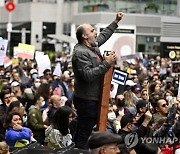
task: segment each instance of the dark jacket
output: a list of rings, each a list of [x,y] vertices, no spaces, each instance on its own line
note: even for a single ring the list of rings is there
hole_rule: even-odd
[[[132,132],[128,132],[122,129],[119,130],[118,133],[123,139],[123,144],[125,140],[124,140],[126,136],[127,135],[133,133],[137,133],[138,138],[144,137],[146,134],[146,130],[147,132],[146,126],[145,128],[142,124],[139,128]]]
[[[4,118],[7,108],[5,104],[1,104],[0,107],[0,124],[2,124],[3,124],[4,120]],[[1,126],[2,125],[0,125],[0,126]]]
[[[32,130],[34,138],[37,140],[45,137],[45,132],[44,123],[42,117],[41,111],[36,108],[34,107],[36,106],[31,106],[29,110],[28,117],[28,127]]]
[[[158,137],[169,137],[168,134],[169,136],[169,132],[174,123],[174,120],[176,115],[177,109],[175,105],[173,105],[170,109],[166,119],[165,121],[160,128],[154,131],[153,136]],[[177,130],[176,128],[175,131]]]
[[[4,130],[3,125],[4,121],[7,108],[5,104],[1,104],[0,107],[0,141],[3,141],[5,138],[5,128]]]
[[[107,41],[114,32],[114,31],[117,27],[117,24],[113,21],[109,26],[104,29],[97,37],[98,47],[91,48],[90,48],[83,44],[76,44],[74,48],[72,59],[72,64],[75,77],[75,95],[80,98],[82,98],[88,100],[99,100],[102,82],[103,76],[108,70],[110,66],[106,60],[100,61],[98,59],[96,54],[100,55],[100,51],[99,48],[97,48]]]
[[[177,121],[174,125],[172,129],[177,138],[180,138],[180,116]]]

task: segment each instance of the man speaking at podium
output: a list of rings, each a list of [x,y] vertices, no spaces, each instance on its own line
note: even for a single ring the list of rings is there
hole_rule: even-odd
[[[114,62],[116,58],[115,52],[111,52],[108,54],[105,53],[103,58],[100,52],[99,47],[109,39],[114,32],[118,26],[118,22],[122,19],[123,15],[122,11],[116,14],[115,20],[108,26],[97,36],[97,33],[93,27],[89,24],[83,24],[78,27],[76,33],[76,37],[78,41],[74,48],[72,58],[72,64],[75,77],[75,95],[73,101],[78,115],[77,130],[75,142],[76,147],[80,149],[88,149],[88,139],[91,134],[93,128],[97,122],[97,118],[98,108],[102,87],[102,82],[104,74],[109,70],[111,66]]]

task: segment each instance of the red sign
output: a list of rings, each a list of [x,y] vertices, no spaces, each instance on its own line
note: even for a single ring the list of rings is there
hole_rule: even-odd
[[[5,6],[6,8],[9,12],[13,11],[15,9],[15,5],[14,2],[10,1],[6,2]]]

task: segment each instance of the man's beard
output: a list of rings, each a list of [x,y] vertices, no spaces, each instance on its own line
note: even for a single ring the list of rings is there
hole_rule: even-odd
[[[93,41],[92,47],[98,47],[98,42],[96,40],[94,43]]]

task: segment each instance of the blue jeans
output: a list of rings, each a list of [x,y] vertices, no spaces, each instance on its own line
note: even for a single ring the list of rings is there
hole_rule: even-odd
[[[79,98],[75,96],[73,102],[75,107],[77,111],[78,118],[77,119],[77,127],[75,140],[75,144],[76,148],[83,149],[88,149],[88,139],[92,132],[93,128],[97,123],[98,104],[98,101],[88,100],[84,100],[86,99]]]

